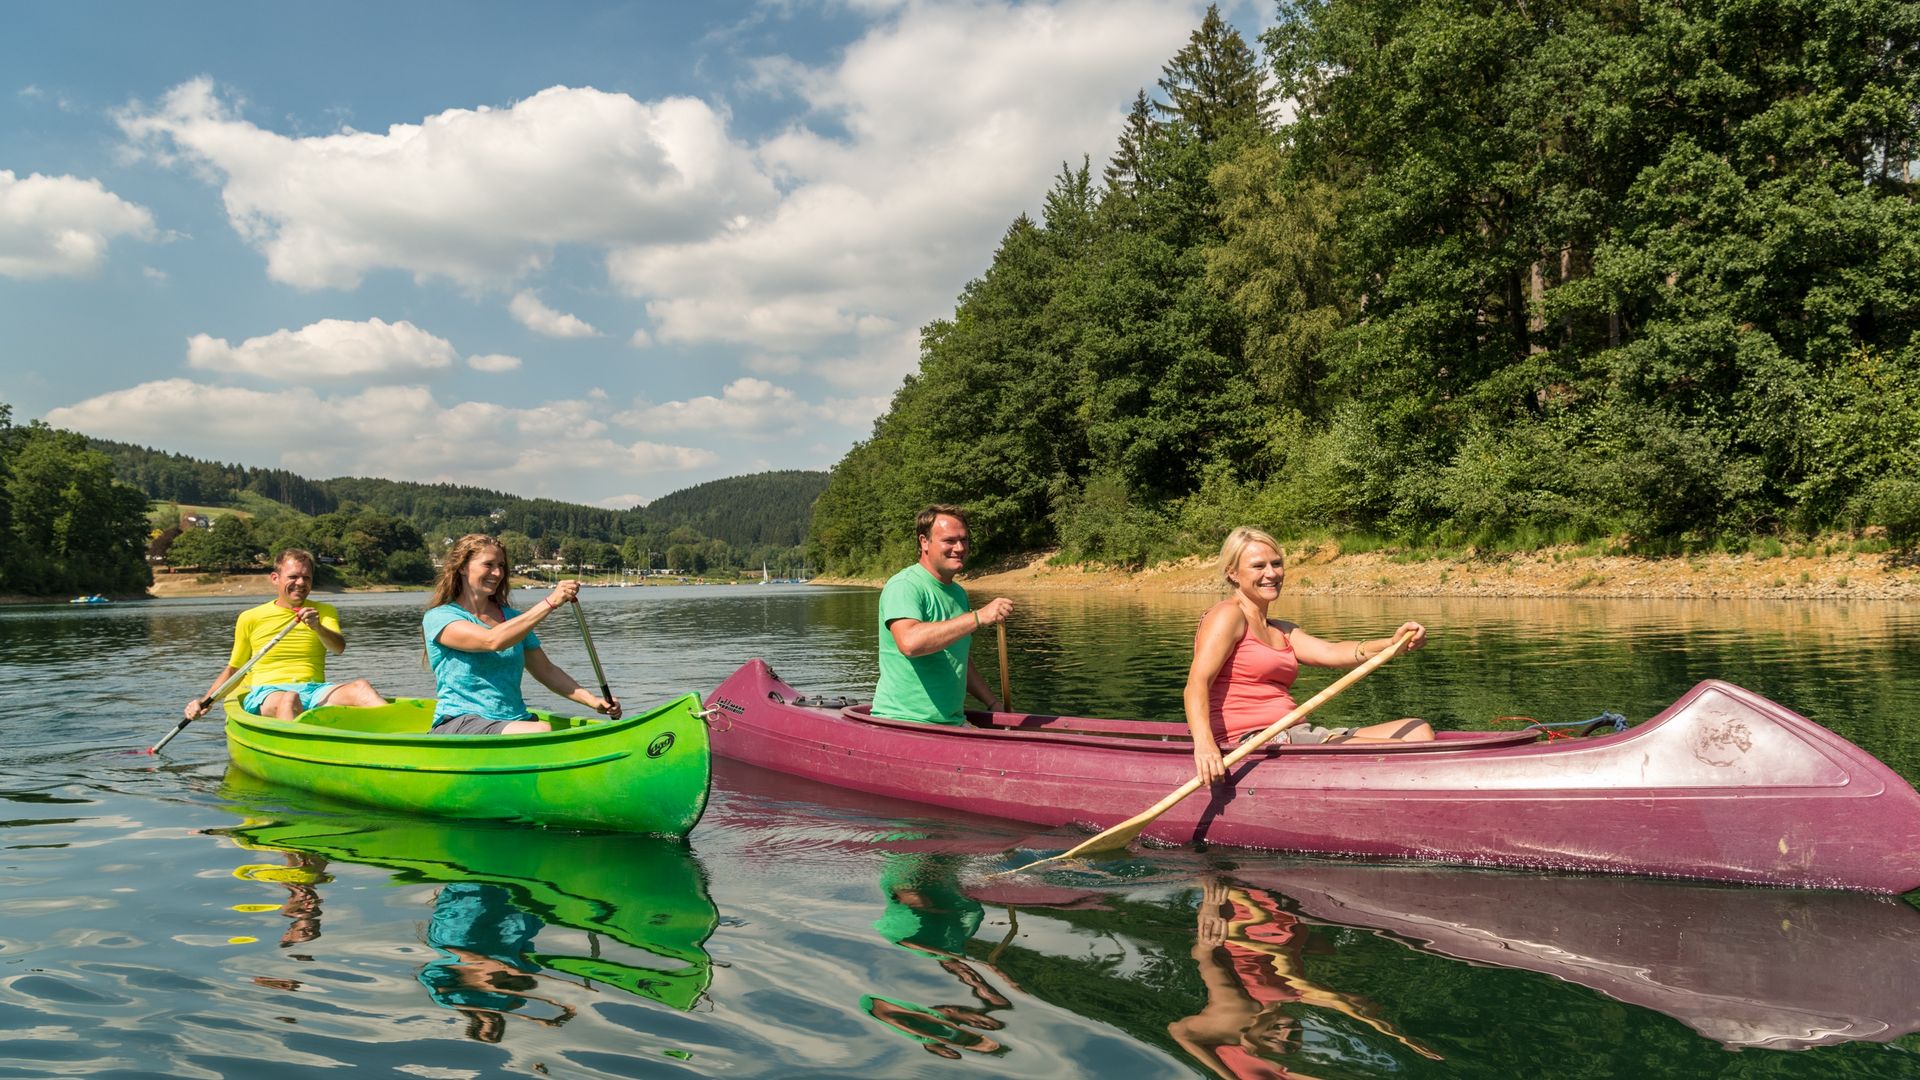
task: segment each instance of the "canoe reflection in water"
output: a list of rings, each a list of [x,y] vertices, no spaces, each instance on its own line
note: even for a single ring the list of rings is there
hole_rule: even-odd
[[[944,1004],[929,1006],[873,994],[862,997],[861,1006],[864,1012],[940,1057],[959,1060],[963,1051],[993,1056],[1004,1054],[1008,1047],[985,1032],[998,1032],[1006,1026],[991,1013],[1012,1008],[1012,1002],[975,968],[976,963],[992,972],[1014,990],[1019,988],[992,966],[992,961],[969,960],[965,949],[984,919],[984,906],[961,890],[957,878],[962,860],[938,854],[894,854],[885,856],[880,882],[887,909],[874,925],[886,939],[912,952],[934,958],[970,992],[975,1004]]]
[[[471,883],[446,884],[437,896],[425,939],[440,955],[422,967],[418,977],[438,1004],[468,1015],[467,1035],[477,1041],[499,1042],[504,1032],[505,1014],[511,1012],[547,1026],[557,1027],[574,1017],[576,1010],[556,997],[536,993],[551,977],[540,974],[542,968],[532,955],[535,938],[544,925],[540,919],[513,906],[505,889],[494,885]]]
[[[1888,1042],[1920,1029],[1920,912],[1903,901],[1846,892],[1731,887],[1646,879],[1315,862],[1238,876],[1287,895],[1301,912],[1316,920],[1373,929],[1422,951],[1482,965],[1539,972],[1669,1016],[1729,1049],[1793,1050],[1858,1041]]]
[[[1369,1048],[1366,1041],[1315,1019],[1316,1011],[1339,1014],[1357,1021],[1431,1060],[1440,1056],[1402,1035],[1375,1014],[1369,1002],[1315,985],[1300,974],[1300,920],[1283,908],[1280,898],[1267,891],[1239,886],[1220,878],[1204,878],[1197,916],[1196,940],[1192,952],[1208,995],[1203,1011],[1168,1025],[1169,1033],[1194,1059],[1219,1076],[1240,1080],[1305,1076],[1280,1064],[1286,1058],[1335,1058],[1348,1065],[1363,1064],[1393,1070],[1397,1064],[1391,1054]]]
[[[611,988],[682,1011],[695,1007],[710,984],[712,963],[704,947],[718,922],[699,864],[679,842],[629,834],[593,834],[430,819],[385,817],[357,808],[326,812],[277,804],[280,793],[231,771],[222,794],[239,803],[244,823],[210,831],[252,851],[283,852],[288,866],[244,867],[242,877],[285,885],[292,894],[279,910],[293,921],[282,945],[319,938],[321,889],[344,862],[386,869],[397,886],[437,886],[425,940],[438,955],[417,974],[437,1002],[475,1017],[468,1033],[482,1040],[497,1039],[507,1012],[553,1026],[575,1013],[565,1002]],[[585,948],[570,935],[540,933],[551,926],[585,932]]]

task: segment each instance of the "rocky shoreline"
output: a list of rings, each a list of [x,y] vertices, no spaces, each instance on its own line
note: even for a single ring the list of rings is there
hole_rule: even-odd
[[[1353,594],[1392,596],[1566,597],[1638,599],[1920,600],[1920,567],[1900,564],[1885,554],[1840,553],[1812,557],[1715,554],[1679,557],[1591,556],[1556,550],[1488,557],[1414,558],[1371,552],[1345,555],[1329,545],[1290,553],[1285,590],[1298,595]],[[973,591],[1045,591],[1083,588],[1184,593],[1225,592],[1211,559],[1195,556],[1131,572],[1095,565],[1058,564],[1044,551],[962,576],[961,582]],[[863,579],[816,579],[816,583],[879,586],[883,581]]]
[[[1421,558],[1375,552],[1343,553],[1329,544],[1289,553],[1286,591],[1298,595],[1459,596],[1500,598],[1727,599],[1920,601],[1920,566],[1882,554],[1838,553],[1821,556],[1718,554],[1677,557],[1594,556],[1553,549],[1516,555]],[[1173,593],[1224,592],[1210,558],[1194,556],[1133,571],[1092,564],[1058,564],[1052,551],[1018,557],[960,577],[969,590],[1010,592],[1084,589]],[[115,595],[112,600],[274,595],[267,575],[232,575],[208,582],[195,575],[162,575],[146,595]],[[813,584],[879,587],[884,579],[821,577]],[[419,587],[382,586],[344,590],[316,589],[315,593],[419,591]],[[59,598],[0,596],[0,603],[53,603]],[[529,580],[515,587],[539,587]]]

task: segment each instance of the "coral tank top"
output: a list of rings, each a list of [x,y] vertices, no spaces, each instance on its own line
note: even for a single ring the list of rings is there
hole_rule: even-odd
[[[1299,671],[1298,659],[1285,633],[1281,633],[1282,647],[1271,647],[1254,636],[1251,621],[1209,688],[1210,724],[1215,740],[1225,743],[1262,729],[1295,708],[1290,689]]]

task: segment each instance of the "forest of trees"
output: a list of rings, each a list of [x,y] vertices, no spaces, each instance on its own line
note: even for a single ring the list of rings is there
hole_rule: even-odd
[[[84,437],[36,422],[23,428],[12,425],[10,406],[0,402],[0,593],[46,596],[79,593],[141,591],[153,580],[144,557],[148,539],[147,498],[139,489],[117,480],[109,457],[89,448]]]
[[[864,440],[837,465],[814,513],[812,537],[830,570],[871,573],[911,560],[911,514],[933,500],[969,505],[985,556],[1059,545],[1070,554],[1130,563],[1205,547],[1239,521],[1295,537],[1334,533],[1438,544],[1522,545],[1610,538],[1643,551],[1878,527],[1906,546],[1920,536],[1920,8],[1893,0],[1813,0],[1793,4],[1286,0],[1258,55],[1214,10],[1134,104],[1111,162],[1064,166],[1037,221],[1020,216],[949,318],[924,328],[921,363]]]
[[[209,462],[174,453],[106,440],[86,441],[118,474],[162,505],[245,507],[251,516],[217,515],[210,530],[176,530],[163,546],[168,564],[213,570],[245,569],[273,550],[290,546],[311,549],[356,580],[421,583],[433,574],[431,554],[459,535],[478,531],[499,536],[516,566],[548,562],[610,570],[673,570],[696,573],[766,571],[788,577],[800,575],[810,563],[804,546],[812,505],[828,482],[825,472],[788,470],[715,480],[674,492],[645,507],[611,510],[548,499],[528,499],[484,488],[363,478],[312,480],[281,470]]]

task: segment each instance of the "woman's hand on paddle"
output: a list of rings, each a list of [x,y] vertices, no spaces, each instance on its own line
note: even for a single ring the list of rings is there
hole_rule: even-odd
[[[558,582],[545,601],[553,608],[563,604],[576,601],[580,585],[577,580],[568,579]]]
[[[622,714],[622,707],[617,698],[603,698],[595,697],[589,706],[597,712],[607,716],[611,719],[618,720]]]
[[[1412,639],[1408,646],[1407,651],[1417,650],[1425,644],[1427,631],[1423,625],[1414,621],[1409,621],[1402,624],[1400,628],[1392,635],[1396,639],[1411,633]]]
[[[211,702],[205,698],[195,697],[186,704],[183,713],[187,720],[197,720],[211,710]]]
[[[1193,752],[1196,768],[1196,773],[1201,782],[1206,785],[1216,784],[1225,779],[1225,769],[1223,759],[1218,746],[1210,740],[1195,742]]]

